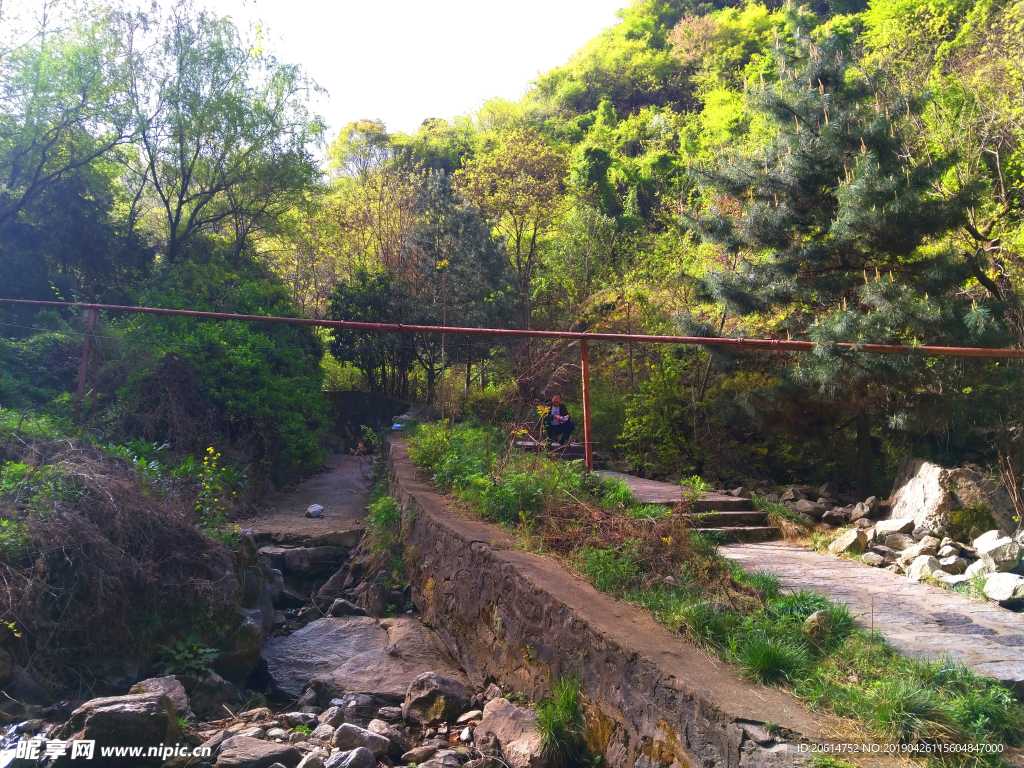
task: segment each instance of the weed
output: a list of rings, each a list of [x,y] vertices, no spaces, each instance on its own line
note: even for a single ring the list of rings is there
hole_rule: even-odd
[[[683,496],[690,506],[701,499],[711,488],[711,484],[706,481],[698,475],[694,475],[689,478],[685,478],[680,481],[684,489]]]
[[[302,724],[300,723],[293,728],[293,732],[303,734],[307,736],[313,732],[308,725]]]
[[[597,589],[612,594],[620,595],[637,584],[640,576],[640,569],[631,557],[630,550],[636,545],[628,541],[621,551],[612,548],[600,549],[588,547],[581,550],[578,555],[579,570],[592,581]]]
[[[541,735],[544,754],[552,768],[562,768],[577,757],[585,727],[585,722],[581,698],[580,682],[575,678],[563,678],[553,683],[552,696],[539,704],[537,708],[537,729]]]
[[[763,725],[765,731],[774,736],[778,736],[782,734],[782,730],[781,726],[775,723],[771,722],[765,722]]]
[[[745,675],[758,682],[769,684],[783,682],[792,683],[805,676],[811,665],[811,656],[805,646],[791,638],[772,636],[765,633],[755,633],[749,636],[737,652],[737,660]]]
[[[366,528],[370,543],[370,553],[378,553],[390,550],[398,541],[401,522],[401,511],[397,501],[389,496],[384,496],[368,504],[366,520]]]
[[[165,674],[182,674],[203,675],[208,673],[213,662],[220,654],[219,650],[204,645],[199,639],[197,634],[193,631],[186,639],[177,641],[172,648],[164,644],[159,646],[160,656],[157,662],[157,667]]]

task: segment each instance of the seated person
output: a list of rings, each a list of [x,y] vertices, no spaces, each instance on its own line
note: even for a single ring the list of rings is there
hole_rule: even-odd
[[[575,428],[576,424],[571,418],[566,406],[562,404],[560,394],[555,393],[552,397],[549,414],[544,418],[547,434],[549,439],[563,445],[568,441]]]

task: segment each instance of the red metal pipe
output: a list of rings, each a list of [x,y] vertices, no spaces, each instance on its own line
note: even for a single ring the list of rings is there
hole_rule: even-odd
[[[306,318],[293,318],[143,307],[12,299],[0,299],[4,303],[72,308],[76,307],[106,311],[127,312],[194,317],[215,320],[229,320],[315,326],[381,333],[437,333],[524,338],[565,338],[570,339],[620,342],[625,341],[772,350],[811,351],[817,346],[817,342],[763,339],[727,338],[578,332],[412,325],[404,324],[322,320]],[[882,354],[903,354],[914,353],[926,356],[991,357],[1024,358],[1024,349],[924,346],[836,343],[837,348]]]

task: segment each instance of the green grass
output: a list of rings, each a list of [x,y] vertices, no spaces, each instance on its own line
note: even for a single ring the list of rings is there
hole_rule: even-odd
[[[537,705],[537,729],[541,736],[544,756],[552,768],[563,768],[578,758],[584,730],[586,726],[581,698],[581,686],[578,679],[570,677],[561,679],[553,683],[552,696]]]

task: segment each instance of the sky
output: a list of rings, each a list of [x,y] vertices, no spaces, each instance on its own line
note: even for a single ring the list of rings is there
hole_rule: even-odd
[[[231,17],[241,29],[258,20],[264,33],[264,46],[284,62],[298,64],[329,93],[314,103],[315,111],[326,119],[331,140],[342,126],[356,119],[383,119],[389,131],[414,132],[425,118],[447,118],[474,113],[488,98],[520,99],[538,74],[567,61],[571,54],[603,29],[616,23],[615,10],[628,4],[628,0],[399,0],[384,2],[345,0],[198,0],[210,10]]]

